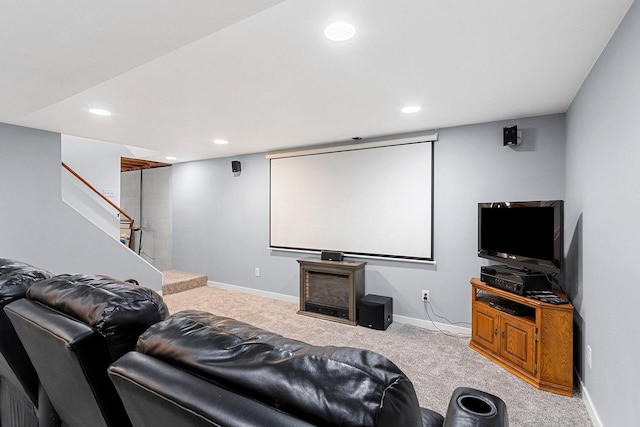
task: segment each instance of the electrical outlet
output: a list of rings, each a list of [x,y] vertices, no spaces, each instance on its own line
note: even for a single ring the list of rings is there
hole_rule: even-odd
[[[421,297],[422,301],[426,302],[430,302],[430,291],[428,290],[422,290],[421,293]]]
[[[255,277],[260,277],[260,269],[261,268],[257,267],[255,269]]]
[[[587,346],[587,363],[589,368],[591,369],[592,367],[592,350],[590,346],[588,344]]]

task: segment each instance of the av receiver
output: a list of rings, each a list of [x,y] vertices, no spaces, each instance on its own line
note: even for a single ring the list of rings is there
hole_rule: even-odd
[[[550,290],[552,286],[545,273],[522,270],[507,266],[501,265],[494,265],[490,266],[481,266],[481,281],[491,286],[505,290],[516,294],[523,295],[528,291],[539,290]]]

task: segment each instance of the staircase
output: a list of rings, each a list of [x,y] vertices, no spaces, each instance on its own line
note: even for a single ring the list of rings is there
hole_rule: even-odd
[[[109,228],[94,220],[100,215],[94,215],[90,212],[103,212],[105,208],[110,211],[115,212],[117,217],[119,217],[119,239],[126,247],[130,247],[132,232],[138,230],[134,223],[134,219],[125,211],[100,192],[90,183],[64,162],[60,163],[64,169],[88,190],[88,194],[93,194],[97,203],[82,203],[65,200],[68,203],[81,212],[98,227],[109,233]]]
[[[185,272],[176,270],[163,271],[163,279],[162,294],[166,295],[184,291],[199,287],[206,286],[209,278],[205,275],[201,275],[194,273]]]
[[[65,238],[76,243],[71,247],[50,257],[58,267],[78,272],[97,272],[121,279],[131,278],[152,289],[160,291],[162,284],[162,273],[127,246],[130,241],[130,231],[135,230],[132,217],[124,211],[67,165],[63,163],[60,171],[47,178],[61,182],[59,188],[62,204],[59,208],[52,204],[52,211],[62,216],[55,225],[65,232]],[[60,165],[59,152],[56,161]],[[93,247],[97,250],[86,250]],[[53,244],[54,248],[61,246]],[[61,233],[52,233],[57,236]]]

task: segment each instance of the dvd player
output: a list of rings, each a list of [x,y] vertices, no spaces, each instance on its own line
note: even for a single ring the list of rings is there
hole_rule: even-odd
[[[496,309],[507,313],[516,316],[526,316],[535,317],[535,309],[533,308],[504,299],[500,299],[499,301],[495,302],[490,302],[490,306]]]
[[[545,273],[522,270],[503,265],[493,265],[491,266],[482,266],[480,279],[488,285],[521,295],[525,295],[526,291],[541,290],[550,290],[552,286]]]

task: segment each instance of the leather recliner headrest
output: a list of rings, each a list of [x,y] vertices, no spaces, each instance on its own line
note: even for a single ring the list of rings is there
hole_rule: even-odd
[[[32,284],[27,293],[27,297],[90,326],[105,338],[112,361],[116,359],[135,346],[137,338],[152,324],[165,319],[168,314],[168,310],[161,296],[149,289],[120,281],[101,275],[60,275]]]
[[[0,308],[16,300],[25,297],[28,288],[35,282],[49,278],[52,276],[48,271],[35,267],[29,264],[9,259],[0,258]]]
[[[413,385],[398,367],[385,357],[372,351],[345,347],[325,346],[314,346],[284,337],[235,320],[199,311],[182,311],[151,327],[138,339],[137,350],[177,366],[232,389],[315,423],[348,426],[402,425],[407,426],[421,426],[421,413]]]

